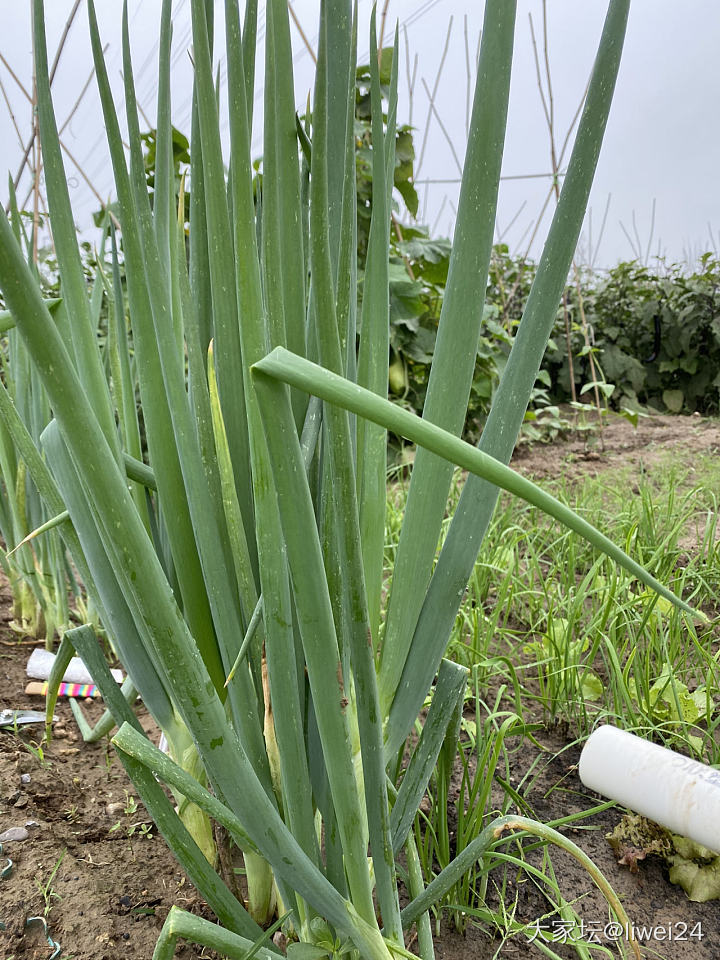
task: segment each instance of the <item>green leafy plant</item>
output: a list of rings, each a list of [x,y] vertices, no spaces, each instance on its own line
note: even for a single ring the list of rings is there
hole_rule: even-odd
[[[122,829],[128,838],[132,837],[136,835],[142,838],[152,839],[152,825],[150,821],[138,821],[133,819],[134,815],[138,813],[139,807],[137,800],[134,796],[125,791],[125,803],[123,809],[123,813],[126,819],[125,822],[121,821],[116,822],[110,829],[108,833],[113,833]]]
[[[52,645],[56,628],[61,633],[69,623],[68,592],[79,592],[73,573],[68,567],[62,542],[57,528],[63,521],[54,521],[28,472],[27,464],[4,423],[0,428],[0,530],[7,552],[0,553],[0,563],[9,581],[14,601],[11,628],[20,634],[44,639],[48,648]],[[9,314],[4,311],[4,332],[7,342],[0,354],[2,370],[2,403],[12,401],[36,442],[50,418],[50,410],[44,390]],[[14,221],[18,226],[16,236],[26,249],[29,262],[43,288],[48,307],[55,316],[62,315],[62,302],[43,268],[48,260],[32,261],[33,244],[24,231],[23,221],[16,212]]]
[[[42,768],[47,769],[51,768],[52,762],[46,758],[42,742],[39,743],[34,741],[30,742],[22,741],[24,749],[35,758]]]
[[[363,270],[367,257],[373,205],[373,109],[373,83],[374,65],[362,64],[357,67],[355,77],[354,133],[356,142],[357,249],[360,266]],[[392,185],[398,192],[406,208],[413,218],[417,215],[419,202],[413,179],[413,168],[415,153],[412,129],[409,125],[398,124],[391,119],[394,129],[393,167],[387,171],[386,176],[392,174]],[[386,47],[381,51],[378,68],[383,111],[391,95],[393,60],[393,47]],[[383,112],[386,133],[389,112]],[[377,114],[374,121],[377,125]]]
[[[635,261],[620,263],[603,276],[585,278],[583,285],[583,300],[588,321],[594,333],[593,351],[602,368],[606,381],[614,387],[610,395],[613,407],[637,409],[638,403],[674,413],[695,411],[710,413],[718,411],[720,385],[717,381],[718,331],[718,298],[720,290],[720,265],[716,257],[708,253],[701,256],[694,270],[679,264],[668,264],[658,261],[654,268]],[[558,337],[556,348],[547,358],[546,367],[551,376],[554,395],[567,396],[569,384],[564,345]],[[574,349],[578,356],[575,375],[578,388],[590,378],[587,359],[578,334]],[[569,290],[571,311],[575,309],[576,294]]]
[[[67,632],[55,663],[60,674],[73,646],[82,655],[119,729],[113,741],[143,803],[221,925],[171,912],[155,952],[156,960],[170,957],[181,934],[233,957],[245,956],[275,913],[290,913],[291,956],[357,955],[373,960],[405,955],[404,930],[417,923],[419,956],[432,957],[428,910],[508,835],[522,833],[559,845],[581,862],[623,923],[626,914],[603,876],[576,846],[553,829],[521,816],[490,821],[425,889],[410,828],[466,683],[466,670],[443,656],[501,487],[528,500],[686,611],[692,609],[583,518],[507,466],[539,368],[579,233],[610,106],[627,18],[628,0],[612,0],[556,216],[477,449],[460,439],[475,371],[475,344],[482,328],[509,89],[516,4],[503,0],[488,1],[456,231],[421,419],[388,400],[390,207],[395,168],[398,55],[395,41],[385,125],[373,17],[370,30],[372,207],[360,308],[356,296],[354,115],[356,26],[348,0],[323,3],[311,125],[296,123],[288,10],[283,0],[267,4],[263,172],[258,182],[250,157],[257,6],[249,2],[242,28],[237,0],[226,0],[225,30],[230,148],[226,180],[207,4],[191,0],[194,70],[189,245],[186,251],[183,182],[176,197],[170,117],[171,3],[162,3],[154,200],[150,205],[138,123],[126,5],[122,36],[129,169],[91,0],[88,4],[92,49],[114,172],[130,321],[128,332],[115,233],[111,297],[116,336],[100,347],[79,256],[50,95],[42,0],[33,0],[39,120],[52,225],[68,324],[54,324],[7,219],[0,214],[0,286],[55,416],[42,435],[43,460],[8,408],[5,415],[32,464],[33,479],[53,514],[69,511],[68,544],[89,595],[135,687],[120,691],[89,625]],[[382,602],[388,430],[418,445],[387,603]],[[213,869],[214,851],[206,842],[208,816],[222,824],[243,853],[250,901],[246,910]],[[432,705],[400,785],[387,777],[433,687]],[[137,689],[168,739],[169,756],[152,746],[129,707]],[[436,565],[434,559],[455,464],[469,473]],[[406,848],[411,902],[401,912],[395,859]],[[141,399],[148,463],[141,463],[135,387]],[[266,960],[277,952],[269,943],[254,948]],[[157,781],[172,788],[178,812]]]
[[[499,707],[506,689],[501,686],[492,707],[483,703],[479,694],[479,685],[476,679],[474,697],[460,703],[440,751],[428,794],[428,810],[417,815],[414,827],[423,876],[429,881],[451,863],[453,859],[472,844],[482,832],[486,824],[500,813],[504,815],[515,798],[505,791],[499,809],[490,796],[498,778],[509,778],[507,740],[532,733],[535,726],[524,723],[518,715]],[[469,917],[483,904],[487,886],[487,870],[485,864],[479,864],[462,875],[436,906],[436,928],[439,928],[442,913],[448,914],[455,928],[464,933]],[[461,760],[461,777],[457,796],[451,801],[451,784],[458,754]]]
[[[649,856],[660,857],[669,868],[669,881],[681,887],[692,902],[703,902],[720,899],[720,857],[713,851],[687,838],[674,834],[644,817],[634,814],[625,814],[606,838],[612,847],[620,865],[628,867],[631,872],[638,872],[640,863]],[[690,937],[698,937],[699,923]]]
[[[53,884],[58,871],[68,850],[64,850],[55,863],[46,880],[43,880],[37,876],[34,879],[35,885],[43,901],[43,917],[47,918],[53,907],[53,901],[62,899],[60,895],[53,889]]]
[[[629,695],[643,715],[647,717],[655,724],[664,726],[669,730],[679,727],[691,728],[699,722],[709,721],[714,711],[712,696],[704,686],[699,686],[691,692],[686,684],[676,677],[671,665],[666,665],[658,678],[654,681],[645,694],[639,691],[637,682],[631,675],[627,681]],[[703,747],[703,738],[687,733],[687,740],[696,752],[701,752]]]
[[[525,645],[525,652],[535,659],[539,668],[538,675],[540,695],[550,717],[554,717],[559,703],[577,701],[587,705],[596,704],[602,699],[603,686],[599,677],[589,666],[597,650],[597,642],[590,653],[591,639],[586,634],[581,624],[570,622],[567,618],[550,616],[546,626],[546,630],[541,639],[531,641]]]

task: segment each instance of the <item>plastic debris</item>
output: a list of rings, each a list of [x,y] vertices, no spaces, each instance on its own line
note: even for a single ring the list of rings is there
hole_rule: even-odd
[[[13,728],[20,725],[32,723],[40,723],[44,724],[46,720],[45,713],[40,711],[20,709],[16,710],[9,709],[5,709],[0,712],[0,728]],[[54,715],[51,722],[56,722],[58,718]]]
[[[97,697],[101,696],[99,689],[94,684],[88,684],[61,682],[58,688],[58,696],[84,698]],[[29,695],[47,696],[48,692],[48,682],[32,681],[25,686],[25,693]]]
[[[48,680],[56,657],[56,654],[43,648],[35,648],[28,661],[26,672],[28,677],[41,680]],[[62,678],[63,682],[81,684],[92,684],[92,679],[80,657],[73,657],[70,662]],[[111,673],[117,682],[121,683],[123,679],[122,670],[112,668]]]

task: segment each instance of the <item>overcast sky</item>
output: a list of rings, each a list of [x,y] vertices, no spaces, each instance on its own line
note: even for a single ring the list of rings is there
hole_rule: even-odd
[[[604,235],[594,258],[601,267],[634,256],[633,247],[677,261],[720,245],[720,198],[718,188],[720,165],[720,70],[720,3],[714,0],[633,0],[623,62],[591,201],[593,238],[595,245],[609,196],[610,202]],[[400,122],[413,121],[418,155],[427,131],[427,142],[417,174],[422,219],[437,233],[450,234],[459,186],[456,182],[426,184],[421,181],[457,181],[464,152],[467,99],[467,53],[474,64],[484,4],[457,0],[390,0],[387,40],[396,20],[401,24]],[[528,16],[531,12],[539,40],[542,34],[541,0],[519,0],[510,106],[503,175],[546,174],[550,169],[548,135],[537,87]],[[606,9],[602,0],[548,0],[548,32],[558,140],[562,142],[587,82]],[[30,106],[9,72],[10,67],[28,90],[32,81],[29,2],[0,0],[3,28],[0,51],[8,64],[0,64],[0,78],[22,137],[26,142],[30,127]],[[101,197],[111,194],[112,184],[97,95],[93,83],[62,137]],[[498,227],[512,250],[524,250],[551,183],[548,179],[505,180],[501,186]],[[141,105],[154,125],[159,0],[130,0],[134,63]],[[71,29],[53,87],[58,118],[61,126],[86,83],[91,67],[84,2]],[[190,64],[187,52],[190,41],[189,0],[174,0],[173,123],[189,133]],[[95,0],[110,70],[121,104],[119,24],[121,4],[115,0]],[[22,154],[6,100],[0,100],[0,168],[16,174]],[[98,201],[66,156],[77,224],[86,230]],[[313,62],[294,28],[297,104],[302,110],[312,83]],[[48,39],[51,59],[72,4],[72,0],[47,0]],[[317,41],[318,0],[295,0],[293,8],[313,48]],[[367,59],[370,0],[360,0],[360,58]],[[423,80],[431,90],[437,81],[436,105],[448,137],[430,111]],[[260,98],[256,101],[255,153],[261,153]],[[536,256],[547,227],[548,212],[532,250]],[[25,173],[19,189],[20,202],[28,192],[31,180]],[[412,74],[417,57],[413,97],[409,97],[408,70]],[[582,256],[587,260],[589,231],[585,229]],[[447,56],[437,79],[447,39]]]

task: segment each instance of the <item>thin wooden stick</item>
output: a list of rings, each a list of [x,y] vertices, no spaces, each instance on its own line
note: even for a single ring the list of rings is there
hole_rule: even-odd
[[[504,229],[501,230],[499,223],[496,218],[496,226],[498,241],[501,242],[520,216],[528,201],[524,200],[514,215]]]
[[[549,106],[546,99],[541,77],[540,62],[532,14],[528,12],[529,27],[530,29],[536,75],[536,81],[543,109],[548,127],[551,127],[551,122]]]
[[[430,103],[430,108],[435,117],[443,135],[448,143],[453,157],[461,177],[463,170],[457,152],[450,136],[434,103],[434,98],[430,91],[424,78],[420,78]]]
[[[382,55],[384,40],[386,24],[390,0],[384,0],[384,4],[381,16],[379,37],[378,42],[378,66],[380,67],[382,59]]]
[[[447,194],[445,194],[439,210],[431,229],[431,236],[434,236],[438,226],[441,217],[448,200]]]
[[[453,17],[451,16],[448,23],[448,28],[445,43],[438,68],[433,88],[430,107],[428,108],[428,112],[419,159],[415,171],[415,175],[419,174],[423,162],[429,131],[430,121],[432,114],[432,104],[437,94],[440,80],[448,51],[453,21]]]
[[[49,213],[45,199],[41,192],[39,195],[40,204],[47,222],[49,222]],[[56,258],[56,250],[52,230],[49,231],[50,238],[53,254]]]
[[[24,146],[22,135],[17,122],[11,103],[9,99],[4,85],[0,78],[0,90],[4,99],[20,145],[21,150]]]
[[[633,254],[633,258],[637,260],[641,260],[641,251],[636,248],[635,243],[631,237],[622,220],[619,220],[619,224],[631,248]]]
[[[506,312],[505,317],[509,319],[509,307],[513,300],[521,284],[525,264],[538,231],[548,205],[553,194],[553,189],[552,185],[546,195],[545,200],[538,216],[534,221],[531,221],[522,237],[520,239],[519,244],[523,244],[522,243],[528,230],[532,227],[532,231],[525,252],[522,257],[522,262],[518,271],[517,277],[511,289],[506,302],[505,308]]]
[[[61,59],[67,37],[69,33],[76,14],[79,8],[81,0],[75,0],[74,5],[66,22],[52,65],[50,72],[49,81],[51,87]],[[29,141],[25,149],[22,161],[13,182],[16,190],[31,152],[36,134],[36,126],[33,124],[33,132]],[[21,87],[20,81],[15,77],[16,80]],[[3,57],[3,62],[9,67]]]
[[[83,87],[73,106],[59,130],[59,134],[61,135],[71,121],[82,101],[90,85],[95,74],[95,70],[93,66]],[[109,47],[109,43],[106,43],[103,48],[103,55],[106,53]]]
[[[596,368],[592,349],[593,345],[590,340],[589,331],[585,312],[580,279],[580,271],[574,258],[573,261],[573,267],[577,298],[578,298],[578,307],[581,319],[581,326],[583,333],[586,347],[588,348],[588,355],[591,374],[591,380],[593,384],[595,402],[599,420],[601,449],[604,451],[604,442],[601,406]]]
[[[406,73],[408,88],[408,125],[412,128],[412,123],[414,99],[414,92],[418,63],[418,55],[415,53],[412,74],[410,70],[409,49],[409,40],[406,26],[403,26],[405,41]]]
[[[317,63],[317,56],[293,8],[291,0],[288,0],[288,10],[298,32],[314,63]]]
[[[100,203],[103,208],[106,206],[105,201],[93,184],[78,161],[65,144],[61,141],[60,143],[61,147],[75,167],[82,178]]]
[[[542,8],[543,22],[543,52],[547,89],[543,89],[540,61],[531,13],[529,17],[531,36],[538,88],[548,129],[553,177],[553,190],[557,204],[559,200],[560,192],[558,174],[559,169],[556,145],[554,119],[554,103],[550,65],[547,23],[547,0],[543,0]],[[562,299],[571,397],[573,402],[577,401],[574,373],[569,315],[567,301],[567,292],[564,290]],[[598,414],[600,417],[600,409],[598,405]]]
[[[50,86],[52,86],[57,69],[59,65],[66,41],[78,10],[82,0],[76,0],[65,24],[51,68],[49,78]]]
[[[651,222],[650,229],[644,262],[646,266],[648,264],[655,226],[656,204],[656,199],[654,196],[652,202]]]
[[[569,126],[558,157],[558,167],[562,166],[566,150],[569,144],[570,137],[580,117],[586,99],[590,81],[588,80],[577,108]]]
[[[32,96],[18,77],[2,53],[0,51],[0,60],[6,68],[17,85],[27,100],[32,104]]]

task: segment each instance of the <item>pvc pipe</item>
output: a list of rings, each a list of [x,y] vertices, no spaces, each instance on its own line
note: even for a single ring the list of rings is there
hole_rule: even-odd
[[[587,740],[579,761],[579,776],[585,786],[614,800],[681,836],[686,837],[716,852],[720,852],[720,772],[712,767],[609,725],[605,725],[596,729]]]

